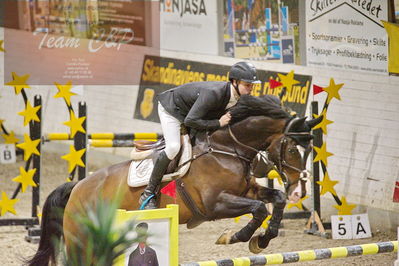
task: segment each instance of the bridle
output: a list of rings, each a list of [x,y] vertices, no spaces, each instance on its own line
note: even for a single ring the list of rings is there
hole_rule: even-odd
[[[310,173],[306,169],[306,162],[309,155],[312,149],[312,145],[310,143],[305,149],[304,154],[301,158],[301,169],[298,168],[291,165],[286,161],[285,154],[285,149],[288,142],[288,138],[301,137],[311,137],[310,132],[290,132],[291,128],[299,118],[294,118],[289,121],[285,128],[283,137],[281,139],[279,145],[278,155],[277,157],[278,161],[276,165],[277,171],[281,177],[285,188],[287,192],[290,186],[299,182],[300,180],[303,185],[308,181],[310,177]],[[286,174],[283,170],[284,167],[290,169],[299,173],[299,179],[297,182],[291,183],[289,181]]]
[[[259,150],[255,148],[245,144],[238,140],[238,139],[233,132],[229,124],[227,127],[229,134],[233,141],[237,144],[253,152],[263,160],[265,164],[270,165],[274,165],[270,169],[274,168],[275,165],[276,169],[282,179],[284,186],[287,192],[290,186],[300,181],[304,183],[308,181],[310,174],[306,169],[306,162],[307,158],[310,153],[311,149],[311,144],[306,148],[303,158],[301,155],[301,166],[303,170],[291,165],[286,161],[285,154],[285,149],[288,142],[288,139],[297,136],[310,136],[310,132],[289,132],[290,127],[294,121],[299,118],[295,118],[290,121],[285,129],[284,134],[279,143],[279,148],[277,154],[277,162],[273,162],[270,158],[270,151]],[[203,152],[194,156],[179,166],[178,169],[188,163],[206,154],[215,153],[223,154],[237,158],[247,163],[247,164],[251,164],[252,160],[237,153],[237,151],[233,152],[226,151],[213,148],[211,144],[210,138],[208,134],[206,134],[208,148]],[[300,176],[298,181],[294,183],[290,183],[288,178],[284,171],[284,168],[288,168],[297,172],[299,172]]]
[[[284,186],[287,191],[290,186],[300,181],[304,184],[308,181],[310,177],[310,173],[306,169],[306,162],[312,148],[312,146],[308,145],[305,150],[303,158],[301,155],[301,169],[298,168],[290,164],[286,161],[285,154],[285,149],[288,142],[288,139],[297,136],[310,136],[310,132],[289,132],[291,126],[296,119],[292,119],[288,124],[285,129],[284,134],[280,141],[278,151],[277,162],[274,162],[268,158],[270,153],[269,151],[258,150],[254,148],[239,141],[233,132],[230,126],[228,126],[228,130],[231,137],[235,143],[243,147],[256,153],[260,157],[259,159],[263,160],[265,164],[270,165],[275,165],[280,176],[284,184]],[[283,169],[284,167],[290,169],[299,173],[299,180],[294,183],[290,183],[284,170]],[[272,169],[273,167],[269,168]]]
[[[311,134],[307,132],[296,132],[294,133],[284,133],[284,135],[281,139],[279,145],[277,160],[278,160],[276,165],[277,171],[281,177],[284,184],[286,191],[292,185],[300,181],[304,183],[308,181],[310,177],[310,173],[306,169],[306,162],[312,148],[311,145],[308,145],[305,150],[303,157],[301,156],[301,169],[298,168],[290,164],[286,161],[285,154],[285,149],[288,142],[288,138],[291,138],[295,136],[307,136]],[[290,183],[285,172],[283,170],[284,167],[290,169],[299,173],[299,180],[294,183]]]

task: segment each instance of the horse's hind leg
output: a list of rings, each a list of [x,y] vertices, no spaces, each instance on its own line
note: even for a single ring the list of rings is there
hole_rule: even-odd
[[[286,203],[286,196],[282,191],[274,189],[268,188],[261,188],[257,194],[257,198],[266,202],[271,202],[273,205],[273,211],[272,216],[269,222],[269,225],[266,231],[263,235],[259,235],[252,238],[249,245],[250,251],[254,253],[258,253],[267,247],[271,239],[272,239],[278,236],[278,232],[281,221],[283,217],[283,214]]]
[[[239,231],[233,234],[229,233],[225,233],[217,240],[216,244],[231,244],[239,242],[245,242],[251,239],[251,238],[254,233],[260,226],[266,217],[268,213],[264,203],[262,201],[245,198],[237,196],[225,192],[221,192],[218,197],[213,212],[217,218],[235,217],[243,215],[243,214],[252,213],[253,217],[249,223]]]

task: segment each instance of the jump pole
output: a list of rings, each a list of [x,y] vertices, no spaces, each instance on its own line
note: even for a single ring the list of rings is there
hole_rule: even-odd
[[[155,133],[119,133],[103,132],[99,132],[97,133],[92,133],[88,135],[88,139],[95,140],[147,140],[151,140],[155,141],[161,138],[163,134]],[[73,138],[67,133],[48,133],[42,137],[43,142],[53,141],[71,140],[75,139]]]
[[[280,253],[237,258],[233,259],[227,259],[212,261],[195,262],[179,264],[181,266],[245,266],[243,265],[259,266],[276,264],[280,264],[329,259],[334,259],[348,257],[393,252],[398,251],[398,241],[390,241],[388,242],[383,242],[349,246],[343,247],[338,247],[319,249]]]

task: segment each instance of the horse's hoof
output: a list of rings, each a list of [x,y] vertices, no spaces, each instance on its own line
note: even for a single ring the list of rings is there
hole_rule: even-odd
[[[260,236],[256,236],[251,238],[249,244],[249,248],[250,252],[255,253],[253,254],[257,254],[264,250],[263,249],[259,247],[258,243],[259,237]]]
[[[221,236],[219,237],[215,243],[216,244],[221,244],[223,245],[230,244],[231,239],[233,235],[233,231],[231,230],[225,230]]]

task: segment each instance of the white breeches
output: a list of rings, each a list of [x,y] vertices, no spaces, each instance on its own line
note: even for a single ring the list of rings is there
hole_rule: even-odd
[[[158,101],[158,113],[160,120],[164,138],[165,140],[165,152],[167,156],[170,160],[174,159],[178,153],[180,149],[181,144],[180,137],[180,131],[181,125],[180,121],[168,113]]]

